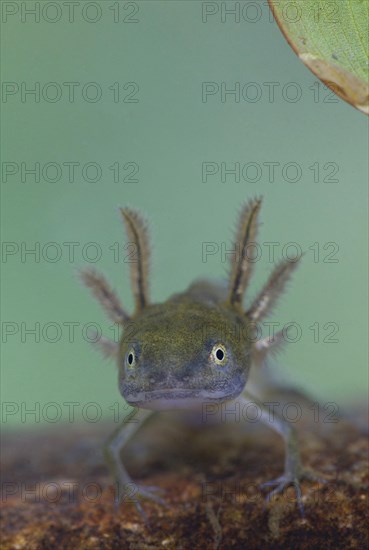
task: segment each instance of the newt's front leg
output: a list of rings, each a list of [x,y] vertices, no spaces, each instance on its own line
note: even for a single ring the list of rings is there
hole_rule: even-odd
[[[241,404],[248,404],[253,403],[258,407],[261,413],[260,420],[282,436],[285,443],[285,464],[284,473],[274,480],[266,482],[261,485],[262,488],[276,486],[266,497],[269,502],[274,495],[281,492],[289,485],[293,485],[296,493],[297,503],[301,514],[304,515],[304,511],[302,501],[302,495],[300,485],[300,480],[305,479],[316,480],[322,482],[323,480],[317,477],[312,473],[303,469],[301,463],[297,437],[294,429],[291,424],[283,419],[264,405],[260,400],[245,391],[240,398]]]
[[[122,502],[133,502],[136,508],[147,522],[147,518],[138,498],[147,498],[159,503],[165,505],[164,501],[152,492],[156,488],[148,487],[139,487],[132,481],[121,460],[120,453],[122,449],[133,436],[142,426],[147,419],[153,414],[153,411],[139,408],[134,408],[132,412],[127,415],[119,426],[112,434],[107,441],[104,448],[104,452],[107,464],[115,481],[116,492],[115,493],[115,504],[117,509]]]

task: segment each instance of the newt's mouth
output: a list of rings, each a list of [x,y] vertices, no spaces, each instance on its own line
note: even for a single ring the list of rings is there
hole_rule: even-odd
[[[160,390],[124,395],[124,397],[130,405],[152,410],[188,409],[201,409],[207,403],[214,401],[219,402],[228,400],[234,397],[225,394],[224,392],[216,391],[211,392],[202,390],[194,390],[174,389],[170,389]]]

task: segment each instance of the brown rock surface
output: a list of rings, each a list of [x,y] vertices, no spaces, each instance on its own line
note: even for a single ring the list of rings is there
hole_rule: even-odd
[[[113,506],[113,486],[101,455],[101,443],[112,428],[111,425],[62,426],[49,430],[10,432],[3,435],[2,480],[2,549],[141,549],[272,548],[368,548],[368,441],[365,431],[342,419],[333,424],[299,423],[298,427],[303,463],[327,480],[325,485],[308,481],[302,482],[305,517],[300,517],[291,488],[266,506],[264,501],[265,491],[259,490],[258,485],[281,474],[283,466],[283,444],[278,436],[256,424],[240,433],[240,426],[229,427],[223,426],[188,430],[168,422],[168,417],[148,424],[130,444],[124,453],[125,463],[134,480],[144,485],[157,486],[164,490],[163,497],[170,507],[166,508],[146,500],[143,505],[150,522],[149,530],[132,504],[125,502],[116,513]]]

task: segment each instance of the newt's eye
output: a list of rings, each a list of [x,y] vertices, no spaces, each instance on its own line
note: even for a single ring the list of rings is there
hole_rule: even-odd
[[[216,344],[213,348],[211,353],[211,357],[214,362],[219,365],[223,365],[225,364],[227,359],[226,348],[221,344]]]
[[[132,368],[135,367],[136,363],[136,357],[134,349],[132,348],[126,355],[126,364],[128,368]]]

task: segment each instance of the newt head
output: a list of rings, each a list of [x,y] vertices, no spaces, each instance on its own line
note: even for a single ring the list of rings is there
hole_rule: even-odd
[[[173,296],[161,304],[150,304],[148,285],[150,251],[147,224],[136,211],[126,208],[121,211],[129,239],[135,248],[135,261],[130,263],[132,288],[135,300],[135,312],[131,316],[123,309],[118,298],[103,277],[92,272],[83,272],[82,277],[113,320],[122,326],[123,332],[119,345],[104,339],[100,342],[106,354],[115,356],[118,360],[119,388],[123,397],[130,405],[151,410],[160,410],[178,408],[200,408],[205,401],[225,401],[235,399],[244,389],[252,360],[263,355],[271,346],[281,341],[281,334],[255,342],[249,335],[251,325],[264,317],[271,309],[284,288],[297,262],[284,261],[277,265],[265,285],[248,310],[244,311],[243,298],[255,263],[248,256],[246,247],[254,245],[257,228],[257,219],[262,200],[256,199],[245,204],[240,216],[235,242],[235,250],[239,251],[233,255],[228,283],[224,287],[208,281],[195,282],[184,292]]]
[[[156,410],[201,407],[205,401],[224,401],[238,396],[243,390],[246,383],[250,364],[250,346],[247,334],[246,318],[226,307],[220,302],[221,296],[215,286],[209,283],[207,293],[214,292],[214,300],[202,299],[192,292],[198,285],[194,285],[181,295],[175,296],[162,304],[155,304],[146,308],[135,318],[131,341],[127,341],[123,334],[120,348],[119,385],[122,396],[130,405]],[[200,283],[201,287],[205,287],[205,283]]]

